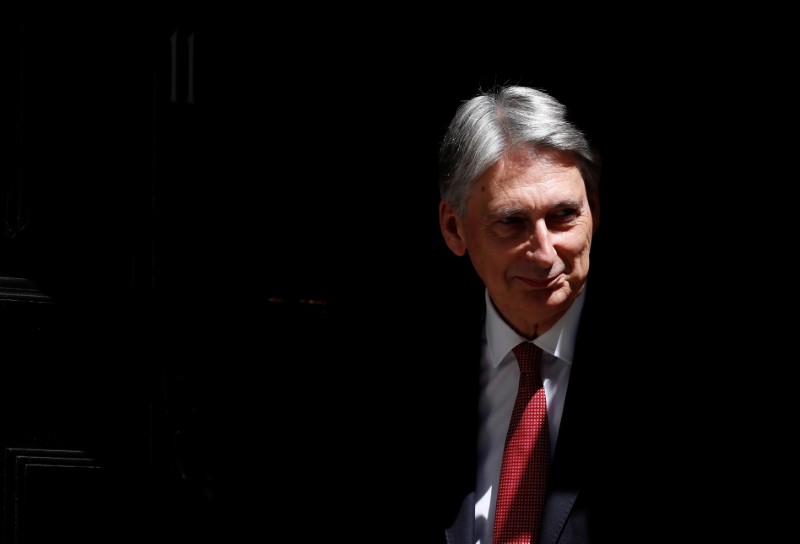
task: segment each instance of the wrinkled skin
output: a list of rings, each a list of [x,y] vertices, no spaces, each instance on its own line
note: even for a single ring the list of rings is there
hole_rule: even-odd
[[[486,286],[496,308],[510,326],[526,338],[532,339],[548,330],[567,310],[584,289],[589,267],[591,241],[598,225],[599,207],[597,202],[590,203],[582,176],[575,161],[568,154],[552,151],[534,152],[522,148],[511,151],[476,180],[468,200],[467,213],[461,218],[453,207],[442,200],[439,209],[440,228],[448,247],[458,256],[468,255],[476,271]]]

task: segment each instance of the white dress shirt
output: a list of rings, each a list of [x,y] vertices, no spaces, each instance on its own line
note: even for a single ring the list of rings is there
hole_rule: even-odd
[[[475,530],[476,544],[492,544],[495,505],[505,440],[518,388],[519,368],[512,350],[518,344],[526,340],[512,329],[500,316],[492,303],[487,290],[485,294],[486,314],[482,351],[480,385],[477,484],[475,514]],[[547,400],[551,451],[552,456],[556,444],[572,362],[579,319],[586,293],[586,288],[564,316],[551,328],[533,341],[543,352],[541,372]]]

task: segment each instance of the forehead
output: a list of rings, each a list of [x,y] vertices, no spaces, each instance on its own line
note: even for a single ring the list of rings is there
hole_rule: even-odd
[[[506,154],[480,177],[476,180],[473,195],[481,199],[497,199],[506,196],[511,198],[532,188],[538,195],[556,194],[562,197],[570,194],[573,198],[577,195],[584,196],[586,192],[585,185],[577,162],[569,153],[556,151],[532,151],[524,149],[517,149]]]

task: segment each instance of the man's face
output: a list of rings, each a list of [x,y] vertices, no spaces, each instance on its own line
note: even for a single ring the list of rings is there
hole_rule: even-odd
[[[591,242],[596,226],[589,204],[584,182],[576,163],[565,154],[550,151],[533,154],[524,150],[517,150],[508,155],[478,179],[468,200],[467,213],[462,218],[446,203],[440,203],[440,223],[445,240],[452,251],[458,255],[468,254],[475,269],[484,283],[497,310],[514,329],[525,337],[531,338],[546,331],[562,316],[582,291],[587,277]]]

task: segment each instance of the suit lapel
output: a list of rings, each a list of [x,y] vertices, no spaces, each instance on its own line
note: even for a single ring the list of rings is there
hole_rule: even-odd
[[[593,375],[601,362],[592,355],[596,352],[596,340],[595,336],[597,317],[592,315],[594,311],[593,301],[587,292],[578,332],[577,340],[559,433],[551,469],[548,497],[546,502],[541,537],[542,544],[557,542],[566,525],[580,494],[585,488],[590,477],[590,458],[593,425],[591,419],[597,410],[597,403],[592,399],[598,384]],[[583,527],[578,529],[581,533],[589,528]],[[576,514],[575,520],[582,516]]]

